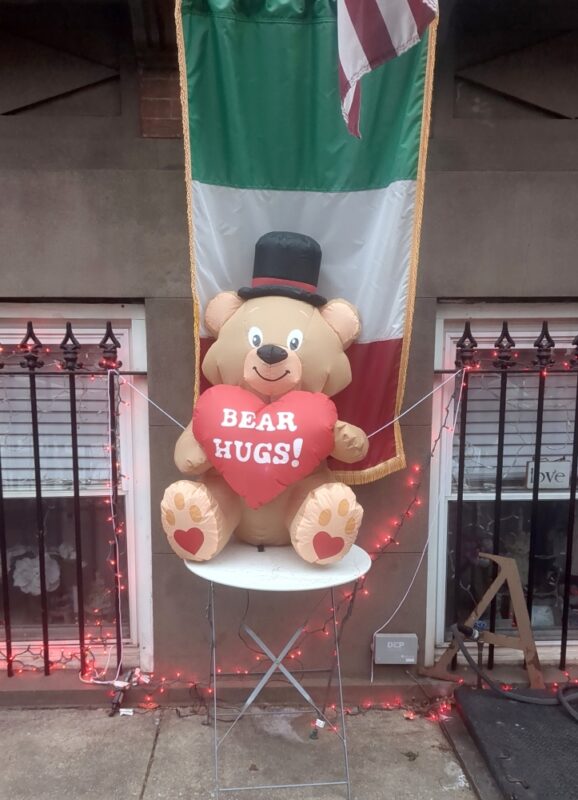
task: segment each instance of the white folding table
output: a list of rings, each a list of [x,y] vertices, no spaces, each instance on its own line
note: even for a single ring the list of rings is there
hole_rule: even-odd
[[[355,545],[340,562],[325,566],[311,565],[301,559],[292,547],[268,547],[263,550],[238,542],[231,542],[214,560],[202,563],[186,561],[187,570],[209,582],[209,618],[211,630],[211,674],[210,683],[213,699],[214,758],[216,799],[223,792],[253,791],[280,788],[298,788],[335,785],[345,786],[348,800],[351,796],[342,682],[334,589],[357,580],[367,573],[371,565],[371,559],[363,549]],[[301,592],[329,589],[331,594],[331,617],[334,642],[334,662],[339,700],[340,730],[326,718],[325,713],[285,665],[283,661],[304,633],[304,628],[299,626],[276,656],[257,633],[244,623],[243,629],[270,660],[271,664],[247,698],[236,717],[221,737],[217,730],[217,665],[215,623],[215,584],[253,591],[272,592]],[[344,762],[344,779],[309,783],[221,787],[219,773],[219,749],[233,728],[246,713],[278,670],[315,711],[318,719],[323,720],[336,732],[342,742]],[[308,670],[299,670],[305,675]]]

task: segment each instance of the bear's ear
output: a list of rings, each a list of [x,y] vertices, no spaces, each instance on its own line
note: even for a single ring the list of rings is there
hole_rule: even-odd
[[[342,343],[344,350],[360,335],[361,325],[357,309],[347,301],[342,299],[336,299],[330,301],[320,309],[321,315],[329,325],[338,335]]]
[[[222,292],[211,299],[207,306],[205,313],[205,324],[211,334],[216,337],[224,324],[242,305],[244,301],[234,292]]]

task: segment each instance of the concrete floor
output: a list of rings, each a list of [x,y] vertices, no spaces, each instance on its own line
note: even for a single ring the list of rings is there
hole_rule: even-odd
[[[0,710],[0,797],[12,800],[83,800],[111,800],[130,798],[141,800],[210,800],[213,796],[212,731],[199,715],[180,717],[172,708],[109,719],[105,710],[7,710]],[[473,800],[474,796],[437,723],[418,718],[407,720],[402,711],[371,711],[347,719],[353,800]],[[295,716],[261,716],[242,721],[222,746],[222,785],[231,786],[341,779],[341,750],[335,735],[325,729],[316,741],[310,740],[311,714]],[[291,790],[253,790],[221,794],[232,800],[344,800],[344,787]],[[219,729],[223,733],[227,726],[220,722]]]

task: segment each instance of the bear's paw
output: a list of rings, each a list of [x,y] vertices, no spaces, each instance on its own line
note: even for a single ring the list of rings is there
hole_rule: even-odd
[[[362,521],[363,511],[358,503],[352,490],[344,484],[335,482],[323,484],[310,492],[299,508],[290,525],[291,541],[296,551],[302,558],[310,563],[325,565],[339,561],[344,557],[354,543]]]
[[[185,560],[204,561],[212,559],[218,554],[230,538],[231,533],[230,526],[226,526],[220,507],[205,484],[182,480],[172,484],[166,489],[161,505],[161,515],[162,525],[170,545],[177,555]]]

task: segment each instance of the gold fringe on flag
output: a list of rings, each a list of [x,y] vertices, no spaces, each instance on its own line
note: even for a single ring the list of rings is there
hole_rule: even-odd
[[[192,194],[192,164],[190,140],[190,132],[188,108],[188,92],[187,73],[182,16],[182,0],[176,0],[175,7],[175,15],[180,91],[185,162],[185,173],[186,195],[191,286],[193,305],[194,380],[193,399],[193,405],[196,404],[199,392],[200,374],[200,306],[197,289],[196,270],[195,239]]]

